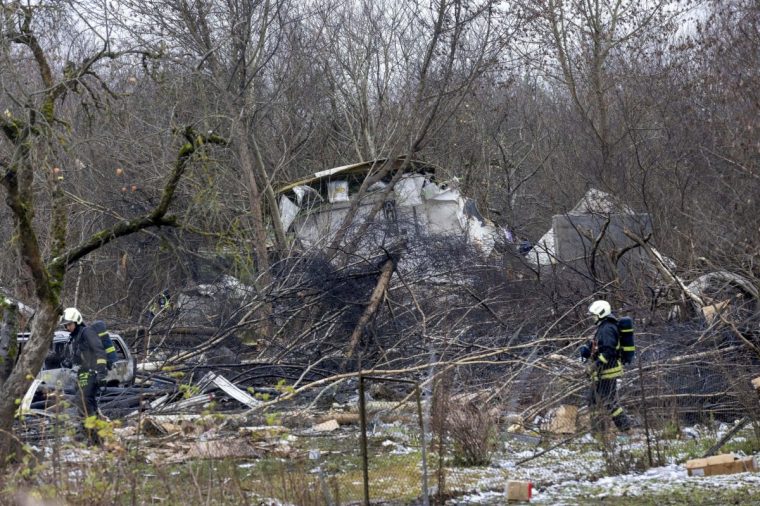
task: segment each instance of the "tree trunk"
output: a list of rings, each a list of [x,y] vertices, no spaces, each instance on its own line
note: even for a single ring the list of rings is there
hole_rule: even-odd
[[[247,128],[241,125],[237,139],[241,168],[248,178],[249,194],[249,201],[254,239],[253,245],[257,271],[258,275],[255,282],[255,286],[258,292],[262,294],[269,290],[272,282],[269,266],[266,225],[262,209],[261,192],[256,177],[255,166],[248,142]],[[271,304],[266,304],[259,310],[262,323],[260,328],[261,334],[266,338],[271,337],[273,332],[268,317],[271,313]]]
[[[379,305],[385,294],[397,262],[394,257],[389,257],[382,266],[380,275],[377,283],[372,293],[368,304],[364,311],[351,336],[346,354],[346,359],[351,360],[367,325],[376,312]]]
[[[277,204],[276,196],[272,187],[270,178],[266,170],[261,152],[254,136],[251,136],[251,141],[253,145],[257,163],[254,165],[257,169],[259,178],[264,187],[264,194],[266,198],[270,212],[270,216],[275,239],[276,251],[280,254],[284,253],[286,246],[286,241],[285,234],[280,217],[279,207]]]
[[[18,362],[0,389],[0,465],[17,454],[20,443],[13,433],[13,423],[17,407],[41,367],[50,347],[58,316],[57,301],[41,300],[33,321],[30,338],[24,345],[24,352],[19,358]]]
[[[256,177],[256,171],[250,149],[247,142],[247,129],[241,125],[236,141],[238,145],[237,150],[240,161],[241,168],[247,179],[249,194],[249,202],[254,240],[253,246],[257,270],[260,274],[260,286],[267,286],[269,279],[269,264],[267,250],[267,236],[264,216],[261,207],[261,192]]]
[[[0,390],[12,371],[17,355],[17,340],[16,336],[18,327],[17,322],[17,316],[18,306],[8,299],[3,298],[0,302]]]

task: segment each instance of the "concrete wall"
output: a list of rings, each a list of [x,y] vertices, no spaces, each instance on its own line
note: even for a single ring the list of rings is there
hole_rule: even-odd
[[[593,214],[568,214],[553,216],[553,228],[555,235],[555,254],[561,262],[570,264],[577,269],[588,272],[588,256],[591,252],[593,245],[592,239],[598,236],[609,217],[610,223],[600,244],[598,255],[602,254],[609,258],[609,253],[634,244],[623,232],[626,228],[642,238],[652,231],[651,219],[648,214],[613,214],[609,215]],[[618,265],[619,274],[623,274],[643,261],[648,262],[641,248],[636,248],[627,252],[621,259]],[[598,269],[605,268],[603,258],[598,258],[596,262]]]

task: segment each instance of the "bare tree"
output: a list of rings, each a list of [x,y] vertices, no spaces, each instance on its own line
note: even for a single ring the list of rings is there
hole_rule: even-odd
[[[485,1],[478,3],[441,0],[428,7],[417,3],[396,4],[349,4],[341,13],[342,20],[328,46],[329,55],[324,59],[332,87],[337,92],[335,102],[336,115],[340,116],[354,150],[358,156],[375,159],[380,155],[388,161],[376,165],[357,191],[346,217],[331,242],[330,249],[351,251],[355,246],[354,240],[344,242],[355,212],[369,186],[390,174],[395,174],[384,191],[389,193],[413,156],[421,152],[439,130],[448,122],[478,78],[495,64],[496,57],[507,41],[504,35],[509,30],[498,23],[504,19],[496,15],[493,2]],[[365,224],[370,223],[384,202],[380,198],[367,215]],[[355,30],[355,18],[361,19],[362,30]],[[396,164],[397,157],[404,160],[400,168]],[[361,225],[353,237],[362,235]]]
[[[262,118],[269,102],[276,101],[285,84],[273,82],[270,68],[276,59],[280,44],[284,43],[286,25],[292,22],[290,10],[296,8],[287,0],[252,0],[225,2],[205,0],[191,3],[183,1],[155,2],[127,2],[129,12],[122,24],[135,37],[164,52],[164,58],[188,74],[212,95],[202,107],[212,119],[207,122],[211,128],[229,132],[230,147],[248,194],[249,222],[257,272],[262,276],[261,287],[269,285],[268,225],[271,225],[276,250],[285,251],[285,241],[273,188],[273,177],[281,163],[265,155],[264,142],[270,140],[264,133]],[[141,21],[136,23],[131,19],[136,12]]]
[[[69,246],[69,228],[67,224],[73,196],[67,192],[67,165],[75,163],[67,146],[72,138],[66,128],[68,123],[57,111],[68,96],[74,102],[80,95],[94,97],[103,91],[109,92],[108,84],[99,74],[102,62],[137,55],[151,57],[147,52],[130,48],[120,50],[112,46],[108,25],[87,25],[88,18],[79,17],[82,12],[90,12],[87,3],[72,2],[53,7],[2,3],[2,63],[5,80],[3,92],[11,105],[0,118],[3,135],[0,157],[1,181],[6,194],[6,202],[14,222],[17,253],[31,279],[36,310],[32,323],[30,337],[17,359],[9,347],[3,361],[16,362],[11,371],[0,379],[0,454],[5,462],[15,444],[11,431],[17,400],[21,398],[40,368],[48,350],[61,308],[62,290],[67,269],[92,252],[117,239],[149,227],[178,225],[178,220],[169,210],[178,185],[195,153],[210,142],[221,142],[218,137],[196,134],[190,127],[181,132],[184,142],[172,167],[168,168],[158,202],[146,213],[118,221],[111,226],[87,237],[73,246]],[[61,62],[58,43],[73,34],[46,30],[76,18],[87,26],[83,34],[93,45],[85,50],[77,62]],[[38,74],[33,79],[25,73],[29,62]],[[76,35],[68,40],[77,41]]]
[[[530,20],[531,38],[526,41],[527,56],[548,78],[562,84],[574,108],[583,121],[597,151],[596,177],[611,187],[613,178],[620,180],[624,189],[631,181],[624,171],[620,171],[615,153],[626,138],[629,125],[621,121],[619,87],[626,76],[626,61],[644,61],[649,54],[659,50],[669,34],[675,32],[674,21],[682,12],[680,2],[661,0],[644,4],[634,1],[607,0],[591,2],[579,0],[548,0],[540,2],[532,2],[524,4],[525,16]]]

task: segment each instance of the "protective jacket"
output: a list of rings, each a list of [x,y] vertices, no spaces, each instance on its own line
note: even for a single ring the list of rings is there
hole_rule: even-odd
[[[621,336],[617,320],[612,316],[608,316],[598,321],[595,337],[580,348],[580,355],[585,360],[591,360],[590,370],[592,382],[589,398],[589,407],[601,407],[606,410],[619,430],[626,431],[631,427],[630,421],[625,413],[623,408],[618,404],[616,378],[622,375],[623,369],[621,358]],[[600,430],[599,418],[592,418],[592,430]]]
[[[620,357],[620,334],[616,320],[613,316],[608,316],[598,322],[596,333],[593,340],[591,357],[596,367],[595,377],[592,379],[611,379],[616,378],[622,375],[623,371],[622,363]]]
[[[107,361],[107,369],[111,369],[118,358],[115,346],[110,336],[105,323],[101,320],[96,320],[88,327],[97,333],[103,345]]]
[[[80,372],[97,372],[100,377],[104,379],[107,374],[107,363],[106,354],[100,338],[92,328],[79,324],[70,335],[72,338],[72,360],[74,364],[80,366]]]

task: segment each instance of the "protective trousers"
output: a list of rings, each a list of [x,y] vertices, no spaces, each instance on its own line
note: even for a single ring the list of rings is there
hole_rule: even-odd
[[[592,430],[597,431],[602,431],[604,426],[600,421],[598,413],[594,416],[594,410],[599,410],[603,409],[609,414],[618,430],[625,432],[630,429],[630,421],[624,412],[623,408],[618,405],[617,394],[617,379],[600,379],[593,382],[590,394],[589,405],[592,411]]]
[[[98,390],[97,375],[94,371],[80,371],[78,374],[78,394],[77,396],[78,408],[82,417],[82,431],[91,444],[99,444],[100,439],[97,433],[97,429],[87,428],[85,424],[86,419],[93,416],[97,417],[98,413],[97,404],[97,394]]]

